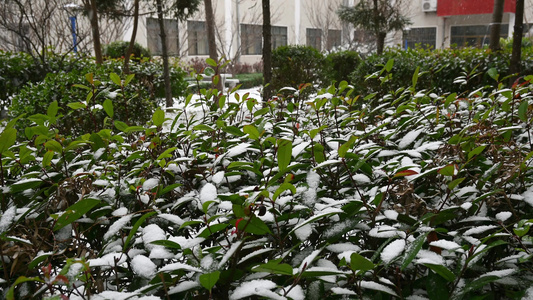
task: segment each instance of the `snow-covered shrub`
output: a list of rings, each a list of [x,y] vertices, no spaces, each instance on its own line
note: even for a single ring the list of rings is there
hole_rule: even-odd
[[[373,97],[356,95],[346,81],[319,91],[310,101],[283,105],[282,100],[264,103],[245,94],[237,94],[234,101],[205,89],[198,100],[188,96],[174,114],[157,109],[146,126],[130,126],[117,120],[102,124],[102,130],[77,136],[59,135],[52,126],[32,125],[30,139],[14,128],[15,119],[0,134],[2,204],[0,224],[1,285],[6,299],[67,296],[71,299],[155,299],[159,298],[268,299],[293,299],[386,298],[426,299],[521,298],[532,285],[532,240],[530,232],[533,216],[532,147],[532,77],[508,89],[480,89],[464,95],[435,93],[415,88],[420,74],[416,71],[409,86],[378,99],[379,106],[367,104]],[[53,126],[58,110],[53,104],[42,117]],[[115,119],[109,104],[104,107],[110,118]]]

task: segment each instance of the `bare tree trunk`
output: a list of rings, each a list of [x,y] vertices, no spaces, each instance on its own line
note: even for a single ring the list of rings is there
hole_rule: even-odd
[[[377,54],[379,55],[383,53],[384,49],[384,45],[385,41],[386,33],[382,32],[380,28],[380,20],[379,22],[380,15],[380,11],[379,4],[378,0],[373,0],[373,9],[374,29],[374,33],[376,37]]]
[[[207,32],[209,57],[218,63],[218,57],[216,44],[215,25],[215,19],[213,11],[212,0],[204,0],[206,19]],[[221,78],[220,77],[215,87],[221,92],[224,92],[224,88]],[[220,71],[218,65],[215,69],[215,76],[220,75]]]
[[[129,63],[131,54],[132,54],[136,38],[137,31],[138,27],[139,9],[139,1],[141,0],[134,0],[134,16],[133,25],[132,36],[130,40],[129,46],[126,52],[126,54],[124,62],[124,70],[126,74],[130,74]]]
[[[262,0],[263,20],[263,58],[263,74],[264,82],[263,95],[263,99],[264,103],[270,99],[272,94],[271,89],[269,85],[272,79],[272,44],[271,21],[270,4],[270,0]]]
[[[501,23],[503,18],[503,14],[504,4],[505,0],[495,0],[494,3],[490,35],[490,43],[489,48],[494,52],[501,50],[500,47],[500,35]]]
[[[172,107],[173,103],[171,84],[170,78],[169,61],[168,52],[165,29],[164,24],[163,11],[162,0],[157,0],[157,13],[159,25],[160,33],[162,48],[163,72],[165,87],[165,91],[166,107]]]
[[[94,49],[96,62],[98,64],[103,64],[102,47],[101,49],[100,35],[98,21],[98,16],[97,9],[96,0],[88,0],[90,1],[90,5],[89,16],[92,32],[93,41],[93,45]]]
[[[521,70],[521,56],[522,40],[523,28],[524,6],[524,0],[517,0],[516,3],[515,22],[514,26],[513,39],[513,45],[511,58],[510,63],[510,74],[518,74]],[[511,78],[513,82],[517,78]]]
[[[385,40],[387,33],[383,32],[378,32],[376,36],[376,42],[377,50],[377,54],[381,55],[383,53],[385,45]]]

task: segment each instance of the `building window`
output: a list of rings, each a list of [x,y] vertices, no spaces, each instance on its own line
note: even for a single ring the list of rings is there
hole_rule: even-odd
[[[412,28],[409,30],[404,30],[403,33],[404,48],[413,48],[420,47],[424,49],[436,49],[436,41],[437,29],[434,27],[428,27],[426,28]]]
[[[272,26],[271,28],[272,36],[272,49],[275,49],[281,46],[286,46],[288,38],[287,37],[287,27],[277,26]]]
[[[241,39],[242,55],[262,55],[262,25],[241,24]]]
[[[478,25],[474,26],[451,26],[451,44],[460,47],[472,46],[473,47],[480,47],[484,45],[488,45],[490,41],[490,25]],[[500,37],[505,38],[508,36],[508,24],[502,24],[500,30]]]
[[[327,44],[327,50],[331,50],[336,47],[340,46],[342,41],[342,31],[340,30],[330,29],[329,31],[328,29]]]
[[[306,31],[306,44],[320,51],[322,50],[322,31],[321,29],[311,28],[307,28]]]
[[[146,21],[147,34],[147,38],[148,48],[153,55],[162,55],[162,45],[160,36],[159,21],[154,18],[147,18]],[[172,56],[179,56],[179,38],[178,23],[176,20],[168,19],[164,19],[164,25],[165,29],[167,46],[168,54]]]
[[[207,32],[206,25],[205,21],[187,21],[188,31],[188,55],[208,55],[209,53]]]

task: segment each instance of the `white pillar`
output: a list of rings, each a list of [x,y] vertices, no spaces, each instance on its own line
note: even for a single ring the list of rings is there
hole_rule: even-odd
[[[295,8],[294,6],[295,12],[295,25],[294,23],[295,29],[295,44],[300,44],[300,36],[301,10],[301,5],[300,0],[295,0]]]
[[[514,31],[514,27],[516,16],[515,18],[515,13],[509,13],[509,19],[508,34],[508,38],[512,38],[513,36]]]
[[[233,53],[231,53],[232,49],[232,29],[233,25],[232,20],[232,0],[225,0],[225,25],[224,23],[225,29],[225,40],[224,44],[225,48],[225,52],[227,55],[226,59],[230,59],[233,55]]]

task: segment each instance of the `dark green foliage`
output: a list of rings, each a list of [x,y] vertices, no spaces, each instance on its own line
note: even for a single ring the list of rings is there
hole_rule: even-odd
[[[302,84],[309,84],[313,85],[322,83],[324,79],[323,72],[325,65],[325,60],[322,54],[314,48],[309,46],[294,45],[277,47],[272,53],[272,81],[271,85],[274,90],[278,90],[285,87],[291,87],[298,90]],[[315,90],[312,86],[306,89],[307,93]]]
[[[129,42],[125,41],[117,41],[109,44],[104,47],[103,55],[109,58],[113,58],[115,59],[120,58],[124,58],[126,54],[127,50],[129,46]],[[150,58],[151,56],[149,50],[135,42],[132,54],[132,58],[135,60],[140,60],[144,58]]]
[[[349,50],[337,52],[332,52],[326,56],[326,61],[327,65],[326,70],[328,78],[328,81],[334,81],[338,82],[345,81],[349,81],[351,73],[358,67],[361,62],[361,57],[358,52]]]
[[[121,74],[122,61],[110,60],[101,65],[97,65],[90,59],[73,59],[62,62],[62,67],[66,70],[50,73],[41,81],[27,84],[13,96],[9,114],[13,117],[23,114],[32,115],[38,113],[43,113],[51,102],[57,101],[60,109],[61,114],[68,114],[56,125],[61,132],[80,132],[99,129],[101,123],[106,116],[101,106],[106,99],[110,99],[115,102],[116,119],[131,124],[144,124],[157,105],[157,97],[162,94],[163,84],[161,76],[161,65],[154,62],[135,62],[129,67],[134,76],[129,85],[121,87],[112,82],[109,73]],[[185,72],[177,67],[173,67],[171,71],[174,96],[178,97],[184,95],[187,85],[184,79]],[[88,99],[91,104],[86,108],[73,111],[68,113],[67,106],[71,103],[85,103]],[[94,83],[87,82],[86,74],[91,74],[95,79]],[[75,85],[86,85],[87,90]],[[93,94],[88,96],[89,91]],[[21,122],[23,126],[28,125]]]
[[[410,49],[406,51],[399,48],[389,48],[381,55],[370,55],[364,58],[351,75],[351,82],[361,94],[378,92],[382,95],[402,87],[410,86],[412,75],[418,67],[424,74],[418,82],[417,87],[421,89],[430,89],[437,92],[455,92],[459,94],[466,91],[471,91],[487,85],[494,85],[494,80],[486,74],[489,69],[494,68],[498,70],[502,78],[508,75],[509,69],[510,52],[491,53],[489,50],[473,48],[436,50]],[[367,79],[366,75],[375,74],[391,59],[395,61],[391,72],[392,76],[388,80],[386,85],[382,85],[380,80]],[[522,62],[523,75],[533,73],[533,60],[527,51]],[[462,75],[463,80],[455,80]]]
[[[241,88],[251,88],[261,86],[263,83],[263,77],[262,73],[251,73],[249,74],[241,74],[235,75],[235,79],[239,79],[239,84],[241,84]]]

